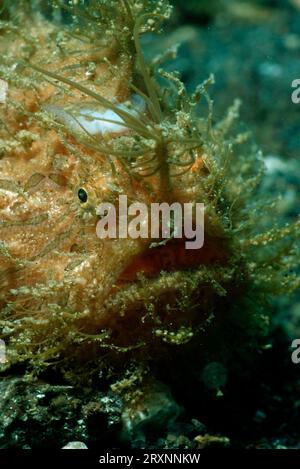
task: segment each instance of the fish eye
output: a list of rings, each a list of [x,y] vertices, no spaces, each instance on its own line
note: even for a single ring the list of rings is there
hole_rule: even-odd
[[[81,203],[83,203],[87,202],[88,196],[86,190],[82,188],[81,187],[78,191],[78,197]]]

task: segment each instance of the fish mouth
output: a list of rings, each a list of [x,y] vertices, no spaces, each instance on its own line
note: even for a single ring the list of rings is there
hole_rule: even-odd
[[[228,257],[224,239],[206,238],[204,245],[200,250],[186,250],[184,239],[168,241],[165,245],[158,245],[153,248],[145,248],[141,253],[134,256],[120,274],[104,303],[105,310],[109,328],[113,333],[114,344],[125,348],[131,344],[138,344],[145,341],[150,343],[154,340],[161,340],[155,336],[157,330],[169,330],[180,331],[182,326],[190,328],[192,324],[203,325],[207,319],[207,311],[212,311],[216,296],[215,289],[220,286],[214,280],[215,276],[214,267],[226,268]]]
[[[142,275],[149,279],[154,279],[159,277],[163,273],[173,273],[177,271],[192,271],[202,266],[206,266],[216,264],[222,264],[226,261],[226,257],[223,243],[220,239],[210,238],[206,238],[203,247],[199,249],[187,249],[186,246],[187,239],[184,238],[179,240],[175,239],[169,240],[165,243],[157,243],[154,248],[151,245],[140,254],[134,257],[121,273],[117,282],[117,287],[135,282]]]

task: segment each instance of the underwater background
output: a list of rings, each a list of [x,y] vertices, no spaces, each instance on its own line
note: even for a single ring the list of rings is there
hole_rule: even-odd
[[[167,370],[158,365],[155,372],[160,381],[147,396],[147,415],[142,418],[127,418],[124,414],[122,399],[113,388],[103,391],[97,380],[92,385],[88,382],[72,386],[51,370],[33,381],[23,377],[22,366],[3,371],[0,380],[0,448],[60,448],[74,441],[81,442],[91,449],[103,447],[166,448],[170,449],[235,448],[300,448],[300,366],[291,362],[292,341],[300,337],[300,291],[272,301],[271,325],[261,347],[249,349],[241,358],[238,351],[231,351],[231,366],[228,372],[217,358],[202,369],[192,353],[189,358],[192,371],[184,381],[176,375],[176,365]],[[260,193],[278,200],[273,216],[275,225],[295,221],[299,215],[300,187],[300,105],[292,102],[292,81],[300,77],[300,0],[172,0],[173,14],[160,35],[151,33],[143,37],[142,44],[148,61],[165,49],[180,44],[176,58],[163,64],[166,71],[177,70],[190,93],[212,73],[216,83],[208,90],[214,103],[214,120],[219,121],[237,97],[242,101],[238,126],[240,131],[251,131],[251,137],[262,151],[266,172],[259,189]],[[53,12],[46,2],[42,2],[42,13],[50,22],[55,20]],[[67,26],[72,20],[68,13],[61,11],[59,20]],[[184,359],[177,355],[179,369],[184,366]],[[4,8],[2,18],[7,14]]]

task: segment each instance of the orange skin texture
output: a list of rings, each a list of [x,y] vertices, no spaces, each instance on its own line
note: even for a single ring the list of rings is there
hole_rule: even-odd
[[[140,310],[142,302],[146,304],[150,297],[164,295],[166,301],[173,301],[180,286],[178,278],[171,275],[177,271],[184,271],[217,262],[226,264],[226,255],[222,244],[212,238],[205,242],[204,248],[197,252],[185,250],[183,242],[172,242],[161,248],[149,249],[152,239],[99,239],[96,235],[97,216],[82,206],[77,194],[79,188],[84,186],[93,197],[93,210],[101,201],[117,202],[118,194],[111,189],[112,184],[117,186],[122,194],[127,194],[129,203],[137,201],[147,203],[162,201],[159,193],[160,177],[158,173],[146,180],[150,188],[146,189],[144,180],[132,180],[117,161],[116,176],[112,174],[111,167],[105,156],[80,144],[72,134],[61,136],[57,129],[48,129],[32,116],[38,115],[45,104],[52,103],[63,106],[76,103],[89,103],[90,99],[75,88],[70,95],[60,93],[60,89],[51,84],[44,84],[34,89],[10,87],[7,103],[0,106],[0,118],[5,121],[7,129],[0,129],[0,138],[7,139],[7,130],[17,137],[23,130],[35,136],[26,141],[19,141],[0,159],[0,179],[12,181],[23,189],[33,175],[39,174],[43,176],[38,184],[22,194],[0,188],[0,217],[1,241],[6,246],[9,256],[0,256],[0,303],[2,307],[13,301],[15,318],[24,315],[32,314],[34,318],[44,318],[47,314],[47,302],[65,305],[68,310],[86,313],[85,328],[96,332],[105,327],[118,330],[120,318],[127,314],[127,325],[141,314]],[[88,84],[101,95],[115,102],[123,102],[130,94],[127,86],[131,71],[129,62],[115,57],[114,43],[110,48],[103,49],[102,56],[110,56],[119,70],[118,76],[112,78],[108,66],[102,63],[95,70],[95,77],[103,80],[103,85]],[[177,177],[171,189],[170,199],[181,202],[202,201],[196,182],[207,174],[203,158],[200,152],[198,159],[186,174]],[[46,40],[45,25],[35,30],[41,37],[42,44],[31,61],[39,63],[46,53],[53,54],[55,61],[48,66],[48,70],[56,70],[78,62],[78,57],[60,57]],[[38,296],[26,293],[14,297],[10,290],[36,286],[42,290],[50,281],[54,285]],[[148,290],[141,290],[136,283],[137,278],[142,272],[152,282]],[[25,112],[21,112],[13,106],[11,102],[23,105]],[[48,217],[36,224],[29,221],[40,216]],[[160,276],[161,271],[169,271],[170,277],[163,280]],[[22,44],[16,40],[13,47],[17,53]],[[128,333],[122,336],[121,342],[127,343]],[[76,72],[76,79],[80,78],[80,72]]]

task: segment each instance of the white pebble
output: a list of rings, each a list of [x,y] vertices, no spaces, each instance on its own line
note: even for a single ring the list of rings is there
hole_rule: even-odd
[[[78,441],[73,441],[75,442],[70,442],[61,449],[88,449],[86,445],[82,442]]]

